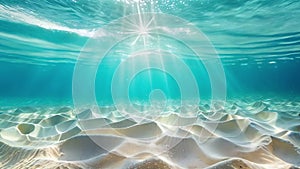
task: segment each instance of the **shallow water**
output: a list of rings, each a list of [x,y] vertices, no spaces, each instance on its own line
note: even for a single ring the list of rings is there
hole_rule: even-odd
[[[106,1],[94,0],[66,0],[40,1],[28,0],[20,1],[0,0],[0,153],[0,168],[52,168],[62,165],[68,168],[139,168],[158,166],[162,168],[222,168],[226,167],[265,168],[286,168],[300,166],[299,156],[300,140],[299,136],[300,94],[300,30],[300,1],[287,0],[261,1],[232,1],[190,0],[186,1],[166,0],[149,1],[119,0]],[[21,152],[16,161],[10,159],[10,155],[4,152]],[[78,149],[82,144],[89,145],[86,149]]]
[[[147,3],[140,3],[117,1],[55,1],[47,2],[24,1],[20,2],[14,1],[1,1],[0,11],[1,17],[1,59],[0,74],[2,79],[0,88],[2,97],[48,98],[60,98],[67,100],[72,98],[72,77],[75,63],[88,38],[92,37],[93,32],[120,17],[140,12],[159,12],[176,16],[184,19],[196,26],[208,37],[221,59],[226,77],[228,96],[251,94],[262,95],[269,94],[273,96],[284,95],[288,97],[298,96],[300,91],[300,81],[298,77],[299,63],[299,23],[297,19],[300,14],[298,9],[300,5],[298,1],[285,1],[277,0],[272,2],[248,1],[231,2],[227,1],[155,1]],[[110,98],[109,94],[102,94],[110,86],[109,82],[100,79],[111,79],[112,73],[118,64],[118,56],[107,56],[100,65],[96,83],[105,83],[96,89],[100,99]],[[187,61],[193,72],[197,77],[200,92],[203,96],[209,96],[210,85],[205,68],[201,67],[201,61]],[[189,53],[182,53],[184,45],[178,46],[172,41],[170,51],[175,47],[179,50],[174,51],[181,59],[188,58]],[[166,94],[176,98],[176,88],[174,91]],[[122,55],[118,51],[115,55]],[[140,10],[136,10],[139,5]],[[153,81],[148,83],[158,83]],[[118,49],[122,50],[122,46]]]

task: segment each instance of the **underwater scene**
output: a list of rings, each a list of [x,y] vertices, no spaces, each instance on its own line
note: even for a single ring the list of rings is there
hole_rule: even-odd
[[[295,169],[300,167],[300,1],[294,0],[39,0],[0,0],[0,169],[7,169],[205,169]]]

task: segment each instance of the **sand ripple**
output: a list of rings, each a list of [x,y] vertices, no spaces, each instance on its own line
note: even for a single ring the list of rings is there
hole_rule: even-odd
[[[245,169],[260,168],[264,169],[273,168],[284,169],[300,167],[300,102],[293,102],[281,100],[268,100],[259,101],[251,100],[230,100],[223,106],[216,104],[212,106],[205,104],[198,106],[176,107],[170,108],[160,116],[147,116],[151,111],[142,112],[146,116],[131,116],[129,112],[119,112],[113,107],[100,107],[101,114],[92,108],[82,109],[77,115],[71,107],[26,107],[3,109],[0,113],[0,168],[45,168],[92,168],[167,168],[188,168],[229,169],[241,168]]]

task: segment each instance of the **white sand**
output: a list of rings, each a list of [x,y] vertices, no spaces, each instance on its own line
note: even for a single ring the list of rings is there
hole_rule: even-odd
[[[32,107],[2,109],[0,113],[0,168],[6,169],[17,168],[41,168],[45,169],[60,168],[101,168],[105,169],[124,168],[151,168],[155,169],[162,168],[196,168],[219,169],[248,169],[252,168],[265,169],[273,168],[280,169],[296,168],[300,166],[300,103],[280,100],[264,100],[259,102],[252,100],[233,100],[226,103],[225,107],[218,105],[211,107],[207,104],[199,107],[192,106],[176,108],[173,112],[171,108],[159,117],[147,116],[151,111],[142,112],[143,116],[131,116],[129,112],[118,112],[114,107],[100,108],[101,114],[97,113],[94,109],[83,109],[77,116],[71,108],[67,107],[58,108]],[[213,111],[219,113],[209,116]]]

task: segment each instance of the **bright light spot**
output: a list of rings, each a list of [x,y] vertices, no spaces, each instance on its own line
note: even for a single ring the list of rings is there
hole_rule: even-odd
[[[149,31],[148,33],[148,29],[143,26],[141,26],[139,32],[140,35],[148,35]]]

